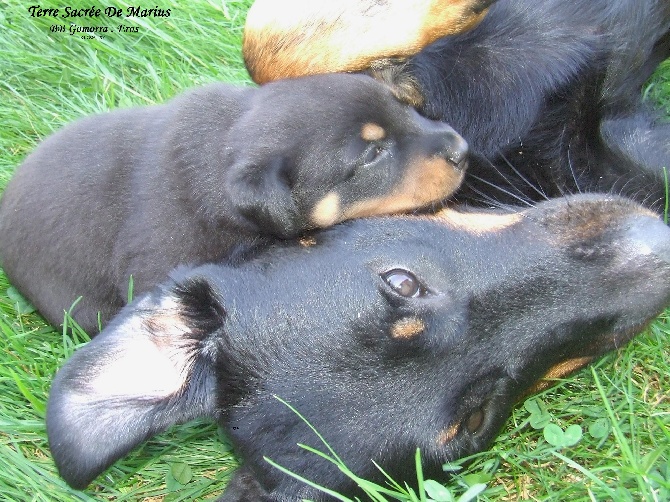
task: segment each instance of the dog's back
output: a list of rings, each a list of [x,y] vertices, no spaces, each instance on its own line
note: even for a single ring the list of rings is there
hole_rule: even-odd
[[[93,296],[101,307],[101,319],[105,321],[127,301],[128,275],[123,280],[127,288],[115,288],[126,264],[118,239],[139,219],[150,220],[155,227],[171,228],[174,233],[181,225],[184,233],[193,232],[178,220],[168,216],[172,211],[165,208],[184,198],[180,193],[180,174],[161,170],[179,138],[171,137],[169,131],[183,118],[182,103],[191,107],[198,100],[187,94],[165,105],[119,110],[78,120],[46,139],[23,163],[10,181],[0,200],[0,256],[3,268],[12,283],[29,298],[47,319],[57,322],[80,295]],[[229,86],[206,88],[203,98],[217,95],[220,101],[216,105],[209,99],[202,102],[203,110],[217,106],[225,112],[216,117],[221,128],[227,127],[225,119],[234,120],[239,99],[231,99],[236,91]],[[166,259],[161,254],[178,248],[156,240],[161,234],[148,227],[137,232],[132,238],[144,243],[145,252],[157,254],[156,264]],[[98,325],[98,312],[84,308],[90,297],[72,311],[77,313],[77,321],[89,330]],[[194,242],[185,239],[183,246],[184,253]],[[152,203],[161,200],[162,212]],[[151,274],[150,270],[137,270],[138,274]]]

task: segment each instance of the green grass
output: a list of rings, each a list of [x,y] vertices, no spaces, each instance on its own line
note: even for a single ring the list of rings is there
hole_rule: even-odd
[[[517,408],[491,449],[475,457],[469,469],[457,470],[445,493],[460,495],[470,486],[487,483],[481,500],[662,500],[670,497],[670,357],[667,345],[670,326],[667,313],[629,346]],[[26,2],[0,1],[0,190],[25,156],[45,136],[75,118],[116,107],[161,102],[188,87],[216,80],[249,83],[240,58],[241,27],[250,0],[161,3],[160,7],[172,9],[171,17],[124,22],[139,27],[139,33],[109,36],[102,40],[89,40],[50,31],[51,18],[30,18]],[[56,369],[87,337],[83,334],[67,335],[51,328],[14,295],[4,275],[0,274],[0,490],[3,500],[38,501],[121,500],[133,501],[208,500],[220,494],[237,463],[226,440],[212,423],[196,422],[176,427],[145,444],[108,470],[85,492],[72,491],[60,480],[50,457],[44,428],[44,409],[50,382]],[[670,64],[665,63],[645,93],[649,98],[670,108]],[[79,24],[116,26],[119,22],[103,19]],[[88,7],[89,3],[73,0],[61,6]],[[432,498],[440,494],[433,483],[425,482]],[[581,434],[574,446],[564,445],[575,440],[569,436],[578,430]],[[113,6],[129,5],[117,0]]]

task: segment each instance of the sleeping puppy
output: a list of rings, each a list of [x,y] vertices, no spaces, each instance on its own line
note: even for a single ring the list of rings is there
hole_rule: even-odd
[[[83,297],[72,310],[73,319],[92,334],[126,303],[131,275],[136,294],[151,289],[179,264],[198,264],[220,260],[237,246],[275,238],[292,238],[312,228],[326,227],[345,219],[414,210],[445,199],[460,184],[466,164],[467,144],[449,126],[423,118],[413,109],[396,101],[385,86],[363,75],[326,75],[275,83],[259,88],[242,88],[216,84],[192,90],[163,105],[117,111],[81,120],[48,138],[28,157],[9,184],[0,203],[0,255],[4,270],[14,285],[27,296],[50,323],[57,325],[79,296]]]
[[[260,84],[281,78],[332,72],[359,71],[368,68],[372,61],[393,57],[406,56],[416,53],[423,47],[441,37],[468,30],[482,19],[487,9],[495,0],[340,0],[336,2],[317,2],[310,0],[256,0],[247,14],[243,44],[243,52],[252,56],[245,61],[255,81]]]
[[[659,63],[670,56],[670,3],[665,0],[575,0],[500,0],[493,4],[480,24],[468,32],[442,38],[399,65],[370,63],[376,76],[393,84],[399,96],[418,107],[424,115],[448,122],[468,140],[473,154],[464,186],[458,193],[461,200],[488,204],[500,202],[517,204],[580,191],[602,191],[626,194],[653,208],[660,208],[665,196],[664,168],[670,168],[670,125],[641,102],[642,88]],[[263,39],[265,33],[257,24],[245,36],[245,60],[252,75],[267,56],[259,47],[277,43],[281,26],[275,28],[271,38]],[[403,42],[402,19],[386,25],[386,37]],[[324,31],[341,31],[340,19],[318,16]],[[292,67],[286,74],[296,75],[312,72],[308,65]],[[283,37],[291,41],[304,27],[289,27]],[[366,53],[373,59],[378,54],[373,44]],[[337,55],[342,48],[333,45],[330,52]],[[289,45],[285,50],[303,51]],[[338,69],[321,66],[324,72]],[[282,78],[278,70],[272,77]]]
[[[651,212],[623,198],[583,195],[549,201],[522,212],[466,213],[444,210],[435,216],[358,219],[315,234],[312,246],[287,242],[251,254],[237,264],[183,268],[169,281],[125,308],[104,331],[76,353],[56,375],[48,402],[47,426],[51,451],[61,474],[71,486],[82,489],[106,468],[144,440],[173,424],[203,416],[219,420],[244,462],[222,498],[226,501],[256,501],[331,500],[269,465],[264,455],[301,476],[349,496],[361,495],[336,466],[299,447],[298,443],[326,449],[307,425],[275,396],[287,401],[310,422],[354,473],[369,480],[383,481],[373,461],[399,481],[414,479],[414,452],[420,447],[425,476],[440,477],[442,463],[486,448],[508,416],[514,403],[537,387],[544,377],[561,377],[607,351],[622,347],[670,302],[670,229]]]

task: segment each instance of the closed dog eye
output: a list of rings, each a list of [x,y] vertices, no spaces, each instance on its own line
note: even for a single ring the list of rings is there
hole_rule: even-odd
[[[403,269],[393,269],[382,274],[381,275],[382,279],[387,283],[394,292],[401,296],[408,298],[416,298],[428,295],[428,292],[426,288],[413,273]]]
[[[370,144],[366,151],[365,151],[363,160],[364,164],[369,164],[376,160],[385,150],[384,146],[380,144]]]

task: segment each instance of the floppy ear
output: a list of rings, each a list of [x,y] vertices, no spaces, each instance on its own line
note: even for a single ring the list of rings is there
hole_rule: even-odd
[[[282,238],[288,238],[295,237],[305,229],[306,223],[305,215],[301,215],[292,193],[293,182],[291,172],[293,167],[291,161],[285,157],[276,156],[264,163],[242,162],[237,164],[231,169],[232,175],[231,198],[237,212],[246,220],[252,223],[260,233],[267,234]]]
[[[74,488],[83,489],[100,473],[143,441],[174,424],[205,416],[213,416],[215,408],[215,386],[214,367],[216,336],[222,330],[225,313],[214,291],[205,279],[195,277],[160,289],[127,306],[112,323],[89,343],[77,351],[57,374],[52,385],[47,408],[47,429],[51,451],[61,476]]]

